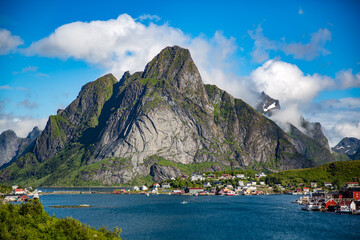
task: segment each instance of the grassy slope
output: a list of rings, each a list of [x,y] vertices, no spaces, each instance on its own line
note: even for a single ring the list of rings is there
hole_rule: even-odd
[[[285,186],[289,184],[294,185],[298,185],[298,183],[302,182],[308,185],[312,182],[316,182],[321,185],[325,182],[331,182],[337,186],[340,187],[346,184],[346,182],[359,181],[360,179],[360,160],[355,161],[347,161],[335,162],[323,165],[318,167],[305,169],[300,169],[284,171],[276,173],[269,174],[268,179],[266,179],[272,183],[281,183]]]

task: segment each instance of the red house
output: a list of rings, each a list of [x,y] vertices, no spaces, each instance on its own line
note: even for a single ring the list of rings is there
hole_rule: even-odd
[[[325,205],[325,209],[331,211],[335,211],[337,204],[333,199],[329,199],[326,203]]]

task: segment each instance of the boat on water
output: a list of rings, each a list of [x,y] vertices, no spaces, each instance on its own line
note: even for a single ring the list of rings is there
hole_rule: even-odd
[[[230,191],[226,193],[226,196],[235,196],[235,192],[234,191]]]
[[[338,206],[340,207],[336,209],[335,212],[338,213],[347,214],[351,214],[352,212],[349,206],[345,205],[343,206]]]
[[[310,203],[306,204],[303,208],[302,206],[302,210],[311,211],[321,211],[321,206],[315,203]]]
[[[182,201],[181,204],[188,204],[188,202],[186,201]]]

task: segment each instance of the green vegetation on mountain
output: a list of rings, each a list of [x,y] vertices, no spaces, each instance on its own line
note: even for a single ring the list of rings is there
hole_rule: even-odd
[[[330,182],[338,188],[344,186],[348,182],[360,181],[360,161],[342,161],[340,162],[334,162],[330,163],[317,167],[305,169],[288,170],[276,173],[272,173],[267,176],[266,182],[269,184],[276,183],[280,183],[284,186],[291,185],[299,185],[299,183],[305,183],[305,185],[310,185],[311,182],[317,182],[320,187],[326,182]]]
[[[49,216],[44,210],[42,204],[38,201],[34,201],[22,204],[0,204],[0,239],[120,239],[121,230],[117,228],[111,231],[107,230],[104,226],[97,230],[80,222],[76,219],[68,218],[59,219],[54,216]]]

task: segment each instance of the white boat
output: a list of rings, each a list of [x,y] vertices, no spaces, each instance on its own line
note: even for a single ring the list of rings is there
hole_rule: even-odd
[[[338,213],[342,213],[351,214],[352,212],[349,206],[345,205],[344,206],[340,206],[338,209],[337,208],[335,212]]]
[[[186,201],[182,201],[181,204],[188,204],[188,202]]]
[[[302,206],[302,210],[311,211],[321,211],[321,206],[313,203],[310,203],[306,204],[303,208]]]

